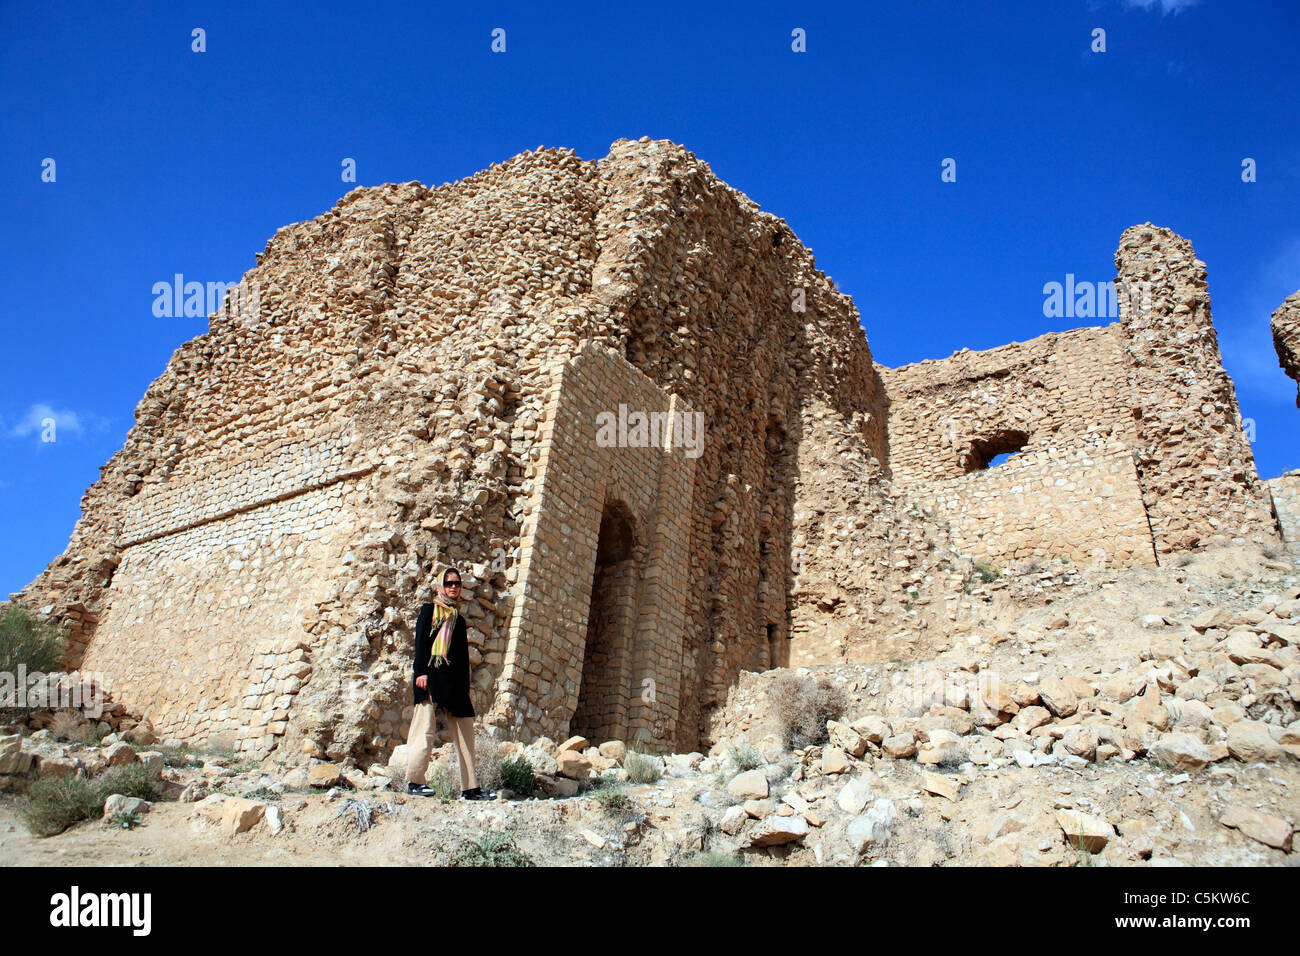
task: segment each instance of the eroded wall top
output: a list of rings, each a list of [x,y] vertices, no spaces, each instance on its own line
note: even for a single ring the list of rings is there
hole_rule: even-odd
[[[1281,366],[1286,374],[1297,381],[1297,407],[1300,408],[1300,291],[1289,296],[1273,314],[1270,322],[1274,344]]]
[[[889,401],[890,467],[895,478],[904,482],[946,479],[981,469],[993,455],[1022,450],[1031,451],[1052,442],[1093,431],[1112,433],[1128,443],[1136,437],[1120,326],[1116,325],[1054,333],[984,351],[963,350],[946,359],[924,361],[893,369],[880,368]]]

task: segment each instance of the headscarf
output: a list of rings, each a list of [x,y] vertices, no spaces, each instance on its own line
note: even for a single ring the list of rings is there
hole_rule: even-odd
[[[430,666],[435,666],[440,661],[446,663],[451,640],[459,613],[458,609],[459,601],[450,597],[445,588],[445,577],[454,570],[460,577],[460,572],[455,567],[448,567],[439,575],[437,588],[438,592],[433,602],[433,626],[437,631],[432,647]]]

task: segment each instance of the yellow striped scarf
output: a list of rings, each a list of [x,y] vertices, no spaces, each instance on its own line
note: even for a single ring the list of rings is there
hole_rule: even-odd
[[[440,592],[433,602],[433,626],[437,632],[432,648],[432,655],[429,666],[435,666],[438,660],[447,658],[458,612],[457,605],[450,602],[442,592],[439,585]]]

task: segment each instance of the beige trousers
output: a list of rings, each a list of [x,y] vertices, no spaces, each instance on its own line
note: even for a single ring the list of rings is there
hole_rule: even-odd
[[[407,739],[407,783],[426,784],[426,772],[431,752],[436,743],[437,729],[434,704],[427,702],[415,704]],[[451,729],[458,756],[461,790],[469,790],[477,786],[474,768],[474,734],[473,717],[453,717],[447,714],[446,718]]]

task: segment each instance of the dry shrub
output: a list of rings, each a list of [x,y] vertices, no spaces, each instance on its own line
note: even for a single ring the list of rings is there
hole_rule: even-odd
[[[826,677],[803,677],[791,671],[779,676],[771,688],[772,704],[784,745],[788,749],[800,749],[826,743],[827,739],[826,721],[840,719],[847,706],[847,699],[843,690]]]
[[[475,736],[475,775],[478,784],[483,790],[494,791],[501,788],[501,761],[498,742],[483,732]]]
[[[88,723],[78,711],[71,709],[59,709],[53,715],[47,729],[56,740],[65,741],[83,741],[89,737],[91,729]]]

